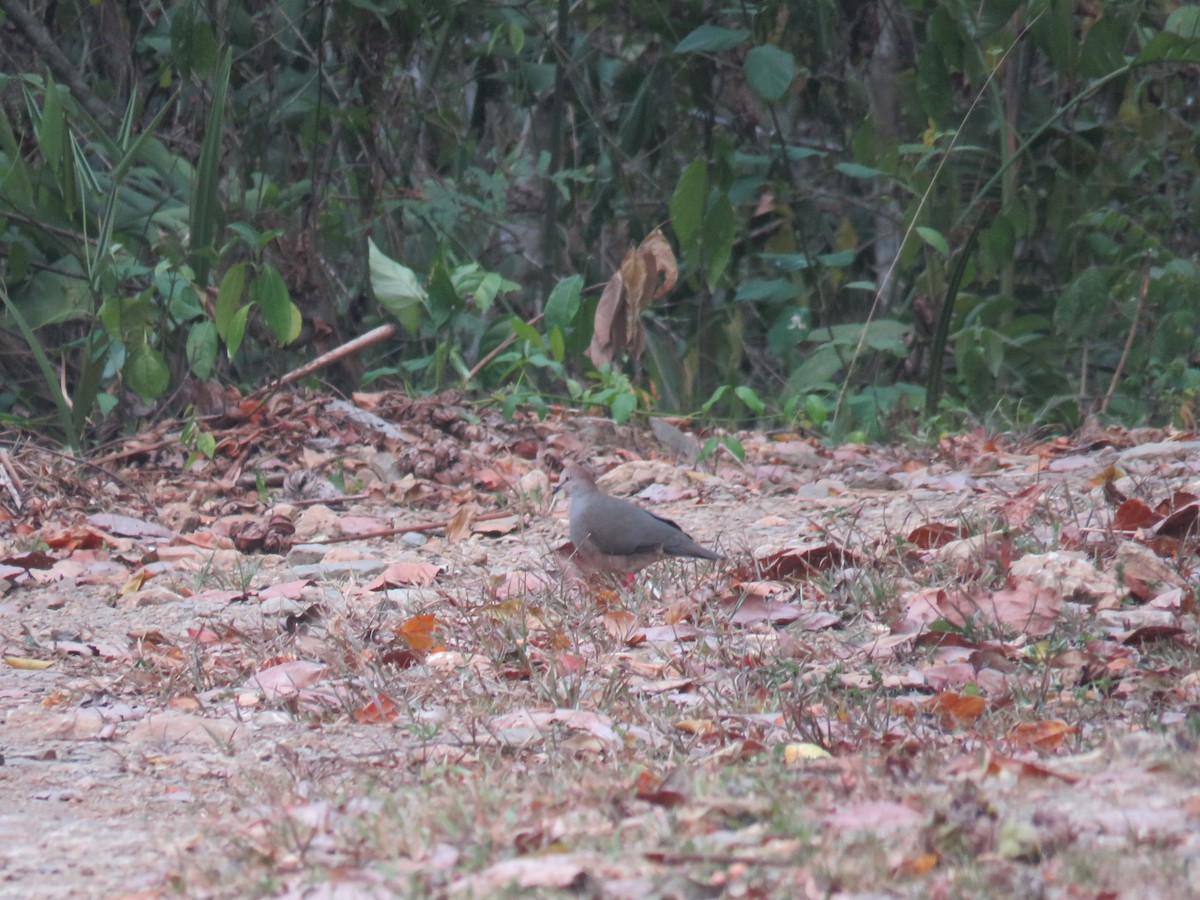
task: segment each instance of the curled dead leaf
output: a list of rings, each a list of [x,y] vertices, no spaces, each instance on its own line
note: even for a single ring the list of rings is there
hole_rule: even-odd
[[[639,316],[650,304],[670,291],[678,279],[678,268],[674,253],[660,229],[655,229],[639,246],[628,251],[619,269],[610,279],[603,292],[595,314],[593,338],[586,354],[597,367],[612,363],[616,354],[624,350],[633,358],[639,358],[645,347],[645,337]]]

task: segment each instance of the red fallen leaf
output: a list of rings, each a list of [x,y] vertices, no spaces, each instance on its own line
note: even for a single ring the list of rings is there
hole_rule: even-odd
[[[617,640],[628,641],[638,632],[636,616],[626,610],[620,609],[610,609],[602,614],[602,623],[609,636]]]
[[[803,614],[800,605],[766,601],[756,597],[749,597],[739,607],[730,618],[730,624],[744,626],[765,622],[781,627],[799,620]]]
[[[1017,749],[1035,749],[1046,752],[1056,749],[1061,745],[1067,736],[1077,732],[1077,728],[1059,720],[1042,720],[1035,722],[1027,722],[1019,723],[1011,728],[1004,738]]]
[[[679,766],[661,780],[647,770],[640,773],[635,784],[637,798],[658,806],[669,808],[680,806],[690,800],[691,788],[684,766]]]
[[[259,690],[269,700],[285,698],[297,694],[304,688],[320,679],[329,667],[323,664],[304,660],[294,660],[266,668],[252,675],[246,683],[246,687]]]
[[[508,448],[510,452],[519,457],[528,460],[532,460],[536,459],[540,448],[537,442],[529,440],[517,440],[510,444]]]
[[[1182,491],[1175,491],[1171,497],[1159,502],[1155,507],[1155,511],[1163,516],[1168,516],[1182,509],[1186,506],[1196,503],[1200,498],[1190,492]]]
[[[1183,539],[1197,531],[1197,522],[1200,517],[1200,502],[1191,502],[1181,507],[1178,507],[1156,526],[1155,531],[1158,536],[1173,537]]]
[[[935,549],[944,546],[952,541],[967,537],[967,531],[963,526],[934,522],[922,525],[912,530],[907,537],[907,541],[923,550]]]
[[[948,727],[972,722],[984,712],[988,702],[980,696],[945,691],[929,699],[924,705],[926,710],[941,714],[944,722]]]
[[[446,539],[451,543],[458,543],[469,535],[478,511],[475,505],[470,503],[465,503],[456,511],[447,524],[445,530]]]
[[[492,491],[497,491],[507,487],[509,482],[499,474],[493,468],[485,468],[475,472],[473,482],[482,486],[487,490]]]
[[[399,710],[394,701],[386,697],[381,697],[370,702],[354,712],[354,720],[362,724],[378,724],[395,720],[399,714]]]
[[[659,642],[688,641],[695,640],[704,634],[701,630],[687,623],[678,623],[673,625],[651,626],[638,629],[627,639],[627,644],[639,644],[645,642]]]
[[[43,528],[39,534],[40,540],[52,549],[58,550],[95,549],[104,546],[105,540],[103,535],[93,530],[76,527],[72,527],[61,531],[53,531],[48,528]]]
[[[1123,503],[1117,510],[1113,517],[1112,530],[1117,531],[1134,532],[1141,528],[1149,528],[1161,520],[1162,516],[1152,510],[1142,501],[1135,499],[1130,499]]]
[[[757,581],[736,582],[734,586],[738,592],[743,593],[748,596],[759,597],[766,597],[793,589],[786,585],[779,582],[756,580]]]
[[[979,601],[979,607],[985,617],[1031,635],[1041,635],[1050,633],[1057,625],[1062,606],[1061,592],[1052,588],[1039,586],[1030,581],[1020,581],[1011,589],[992,592],[988,598]]]
[[[148,522],[142,519],[124,515],[107,513],[99,513],[88,516],[88,522],[97,528],[112,534],[135,538],[154,538],[168,540],[174,536],[173,531],[155,523]]]
[[[939,858],[936,853],[924,853],[912,858],[903,860],[892,869],[892,875],[896,877],[917,877],[927,874],[937,865]]]
[[[559,582],[547,574],[540,572],[510,572],[505,575],[504,580],[494,591],[493,598],[498,601],[516,597],[522,597],[532,593],[553,588]]]
[[[1037,508],[1042,494],[1046,488],[1046,484],[1036,484],[1021,491],[1005,503],[1001,510],[1006,523],[1010,529],[1019,529],[1025,526]]]
[[[1142,645],[1153,641],[1176,637],[1185,633],[1184,629],[1175,626],[1157,625],[1150,625],[1137,628],[1124,637],[1120,643],[1130,646]]]
[[[198,643],[203,644],[215,643],[220,641],[225,637],[214,630],[206,627],[196,629],[192,628],[187,628],[187,634]]]
[[[975,679],[975,667],[967,663],[952,663],[954,664],[937,665],[924,668],[919,672],[924,678],[926,684],[935,691],[962,687]]]
[[[814,546],[791,548],[776,552],[756,561],[763,578],[771,580],[796,579],[805,579],[819,572],[836,567],[842,568],[859,565],[860,561],[854,553],[830,544],[822,544]]]
[[[259,591],[257,596],[261,601],[277,597],[282,599],[297,600],[301,598],[304,589],[316,583],[309,579],[300,579],[269,586]]]
[[[398,636],[407,644],[410,649],[420,652],[430,652],[439,648],[435,648],[434,632],[438,624],[436,617],[432,614],[420,614],[412,617],[393,629]]]
[[[993,754],[988,761],[987,775],[997,775],[1004,771],[1013,772],[1021,777],[1055,778],[1069,784],[1075,784],[1080,780],[1080,776],[1068,773],[1060,772],[1035,762],[1017,759],[1003,755]]]
[[[407,648],[398,648],[394,647],[380,654],[380,663],[398,668],[409,668],[421,662],[426,654],[418,654]]]
[[[56,558],[42,551],[33,551],[17,556],[11,556],[0,559],[0,563],[6,564],[27,572],[32,569],[49,570],[58,562]]]
[[[564,652],[559,652],[554,654],[554,658],[562,670],[574,674],[581,674],[585,672],[587,668],[587,663],[585,658],[576,654]]]
[[[410,585],[427,586],[432,584],[438,574],[442,571],[442,567],[430,563],[412,562],[403,562],[390,565],[375,579],[367,586],[367,590],[375,591]]]

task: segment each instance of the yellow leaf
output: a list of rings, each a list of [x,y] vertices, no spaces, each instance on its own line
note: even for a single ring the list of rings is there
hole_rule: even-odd
[[[54,661],[41,660],[11,656],[4,656],[4,662],[10,666],[17,669],[32,670],[38,670],[50,667]]]
[[[784,748],[784,760],[786,765],[794,765],[813,760],[831,758],[831,754],[820,746],[812,743],[789,743]]]

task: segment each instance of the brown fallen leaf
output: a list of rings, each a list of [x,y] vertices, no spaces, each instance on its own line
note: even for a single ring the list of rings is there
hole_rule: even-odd
[[[431,585],[442,570],[440,566],[429,563],[417,562],[403,562],[390,565],[376,578],[367,585],[367,590],[375,591],[408,585],[423,586]]]
[[[1040,720],[1035,722],[1025,722],[1019,723],[1010,728],[1005,737],[1010,744],[1019,749],[1035,749],[1046,752],[1056,749],[1061,745],[1067,736],[1077,733],[1077,728],[1059,720]]]
[[[944,723],[949,727],[972,722],[984,712],[988,703],[983,697],[971,694],[960,694],[949,690],[936,695],[925,702],[924,706],[928,710],[942,715]]]
[[[462,540],[470,534],[477,510],[473,504],[463,504],[446,524],[445,532],[447,540],[451,543],[456,543]]]
[[[907,537],[907,541],[923,550],[935,549],[953,541],[961,539],[967,536],[966,529],[960,524],[952,524],[932,522],[920,526],[912,530]]]
[[[679,765],[660,780],[649,771],[640,772],[636,784],[636,796],[640,799],[663,808],[673,808],[687,803],[692,797],[692,783],[686,767]]]
[[[270,667],[254,674],[245,682],[245,687],[260,691],[267,700],[283,699],[294,695],[323,676],[328,667],[324,664],[302,660],[295,660]]]
[[[412,617],[394,628],[395,632],[411,650],[422,652],[430,652],[444,648],[436,646],[435,631],[439,624],[434,614],[420,614]]]

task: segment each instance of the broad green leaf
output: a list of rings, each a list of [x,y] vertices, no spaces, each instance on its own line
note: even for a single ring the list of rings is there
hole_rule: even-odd
[[[1168,17],[1164,27],[1164,31],[1178,35],[1184,38],[1200,38],[1200,4],[1191,3],[1183,5],[1173,11]]]
[[[805,397],[805,410],[809,421],[815,426],[819,427],[824,424],[828,417],[829,409],[824,399],[818,395],[814,394],[807,394]]]
[[[398,318],[406,311],[426,302],[427,296],[413,270],[393,260],[381,252],[371,239],[368,239],[368,258],[371,288],[376,298],[387,311]]]
[[[566,352],[565,341],[562,328],[555,326],[551,326],[548,331],[548,340],[550,353],[554,361],[560,363],[564,360]]]
[[[98,315],[106,331],[113,340],[124,341],[132,336],[141,341],[146,332],[153,329],[159,315],[159,308],[152,300],[152,289],[148,288],[136,297],[128,297],[117,294],[111,296],[101,305]]]
[[[510,22],[508,25],[508,36],[510,44],[515,54],[520,54],[525,44],[526,35],[524,30],[520,24],[515,22]]]
[[[1031,22],[1030,29],[1037,42],[1041,44],[1055,70],[1060,73],[1074,75],[1077,64],[1078,43],[1075,38],[1077,31],[1075,27],[1074,14],[1075,3],[1070,0],[1050,0],[1042,6],[1041,14]]]
[[[935,229],[924,226],[917,226],[916,231],[923,241],[944,257],[949,256],[949,247],[943,235]]]
[[[512,316],[509,321],[518,339],[529,342],[532,346],[541,350],[545,350],[545,345],[541,334],[534,328],[516,316]]]
[[[826,267],[831,268],[842,268],[852,265],[857,254],[854,250],[846,250],[838,253],[821,254],[816,257],[817,262]]]
[[[222,336],[226,344],[228,358],[233,359],[237,352],[244,337],[249,315],[253,307],[248,304],[237,309],[232,317],[226,335]]]
[[[30,255],[29,250],[25,243],[19,240],[15,240],[7,245],[8,255],[6,276],[9,283],[18,283],[27,277],[30,269]],[[3,192],[3,187],[0,185],[0,196]]]
[[[713,393],[707,401],[701,406],[701,412],[706,414],[727,394],[730,389],[729,385],[721,385],[715,389]]]
[[[228,341],[231,324],[240,307],[244,291],[246,263],[237,263],[228,269],[221,280],[214,308],[214,322],[217,333],[222,340]]]
[[[750,29],[731,29],[710,25],[701,25],[686,36],[676,45],[673,52],[677,54],[693,52],[720,52],[738,46],[751,36]]]
[[[848,177],[858,179],[863,179],[874,178],[885,174],[878,169],[868,166],[856,163],[848,162],[843,162],[835,165],[835,169]]]
[[[798,393],[806,393],[829,384],[834,375],[842,369],[842,359],[832,346],[819,346],[804,362],[793,371],[788,380],[789,389]]]
[[[795,76],[795,61],[792,54],[770,44],[753,48],[746,55],[744,67],[748,83],[757,94],[766,102],[773,103],[781,99],[787,92]]]
[[[731,257],[736,227],[735,215],[732,205],[727,197],[721,196],[705,218],[703,228],[702,243],[705,259],[705,280],[711,290],[723,275]]]
[[[699,230],[708,193],[708,184],[707,161],[703,158],[698,157],[689,164],[681,174],[669,203],[671,223],[680,244],[682,253],[685,245],[689,245]]]
[[[63,175],[64,155],[66,143],[66,128],[65,115],[59,90],[53,81],[47,80],[43,106],[37,129],[38,146],[44,159],[56,174]]]
[[[462,308],[464,303],[443,254],[439,253],[431,265],[427,286],[427,305],[433,325],[439,329],[449,322]]]
[[[204,320],[193,325],[189,330],[186,343],[186,354],[190,370],[198,379],[207,379],[214,369],[218,350],[218,336],[212,321]]]
[[[636,409],[637,405],[637,400],[636,395],[630,392],[619,392],[612,400],[610,404],[610,411],[613,419],[617,424],[621,424],[628,420]]]
[[[497,272],[487,272],[473,292],[473,299],[478,309],[482,312],[486,312],[492,305],[503,285],[503,279]]]
[[[1022,0],[985,0],[980,5],[977,17],[978,26],[982,34],[989,34],[1006,26],[1010,23],[1013,14],[1022,4]]]
[[[1108,314],[1110,297],[1109,277],[1106,269],[1088,266],[1060,294],[1055,305],[1054,322],[1057,328],[1070,335],[1078,337],[1093,331]]]
[[[727,448],[735,458],[741,461],[745,461],[745,450],[741,441],[736,437],[732,435],[724,435],[719,438],[721,444]]]
[[[1115,16],[1106,14],[1097,19],[1089,28],[1079,52],[1080,73],[1087,78],[1101,78],[1125,67],[1126,62],[1122,47],[1129,34],[1128,23],[1119,22]]]
[[[212,28],[208,23],[197,18],[195,3],[185,3],[180,5],[172,16],[170,30],[171,60],[185,79],[193,74],[204,76],[216,65],[218,54],[218,44]]]
[[[544,321],[548,329],[558,328],[565,330],[575,318],[580,307],[583,278],[580,274],[560,280],[551,291],[545,305],[544,314]]]
[[[917,66],[917,95],[926,114],[934,123],[942,124],[952,106],[951,79],[940,50],[935,43],[926,44],[919,56]]]
[[[257,303],[263,314],[277,341],[284,346],[290,343],[299,335],[301,322],[298,310],[292,302],[286,285],[281,275],[274,267],[266,265],[250,285],[250,296],[251,302]]]
[[[131,389],[146,402],[152,401],[164,393],[169,386],[169,370],[163,357],[157,350],[147,344],[143,343],[134,348],[127,359],[124,368],[125,379]]]
[[[776,303],[794,300],[802,294],[801,289],[791,281],[786,279],[748,279],[740,283],[734,295],[734,300],[742,302],[759,302]]]
[[[1162,32],[1155,35],[1137,55],[1132,62],[1133,66],[1161,62],[1175,62],[1193,64],[1200,63],[1200,39],[1182,37],[1176,33]]]
[[[73,277],[67,273],[79,271],[78,262],[72,257],[63,257],[55,266],[55,271],[45,269],[34,274],[12,297],[12,301],[23,313],[30,327],[37,329],[49,324],[55,324],[88,317],[92,314],[92,299],[85,280],[81,277]]]
[[[748,386],[744,385],[739,385],[734,390],[735,395],[753,412],[758,415],[762,415],[765,411],[765,405],[756,392]]]
[[[963,68],[962,35],[959,25],[944,6],[937,6],[929,18],[927,31],[929,42],[937,47],[946,68],[953,71],[959,71]]]

